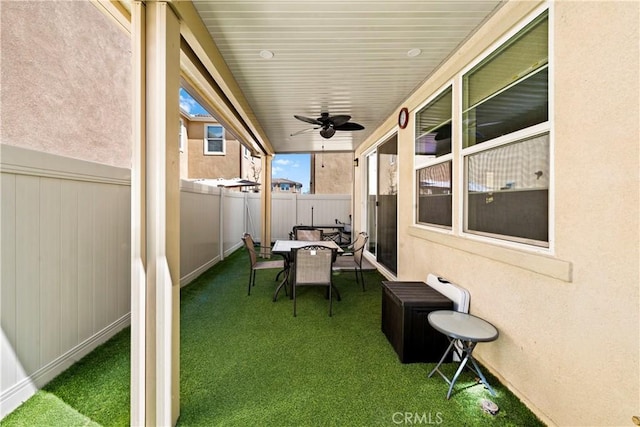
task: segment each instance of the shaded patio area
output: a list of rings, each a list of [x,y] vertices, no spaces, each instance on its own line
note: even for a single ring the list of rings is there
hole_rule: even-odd
[[[447,385],[440,377],[426,378],[434,363],[402,364],[380,329],[381,275],[374,271],[365,272],[366,292],[357,286],[352,271],[334,274],[334,282],[342,296],[342,301],[334,303],[334,317],[327,317],[327,302],[317,288],[298,293],[298,318],[292,316],[292,303],[283,295],[273,304],[274,271],[260,271],[250,297],[246,295],[248,263],[246,251],[241,248],[181,291],[181,349],[180,372],[181,414],[178,424],[186,426],[246,425],[340,425],[359,426],[413,424],[472,425],[543,425],[513,394],[492,377],[488,378],[498,395],[494,397],[467,371],[461,376],[450,401],[445,399]],[[129,425],[129,333],[127,329],[69,369],[3,421],[2,426],[27,425]],[[486,398],[497,403],[501,410],[494,416],[483,412],[479,403]],[[445,369],[450,375],[455,367],[450,364]]]

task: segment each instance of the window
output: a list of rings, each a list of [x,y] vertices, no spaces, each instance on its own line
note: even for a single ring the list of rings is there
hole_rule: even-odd
[[[452,173],[451,140],[452,112],[452,88],[449,87],[416,114],[415,157],[414,161],[416,168],[417,189],[416,218],[417,223],[448,227],[452,227]]]
[[[221,125],[217,125],[205,124],[204,155],[225,155],[225,148],[224,129]]]
[[[418,188],[417,223],[431,224],[451,227],[452,223],[452,191],[451,166],[452,162],[448,161],[431,166],[422,168],[417,171]]]
[[[465,168],[465,232],[540,246],[548,247],[548,199],[550,164],[549,154],[548,95],[548,15],[544,13],[462,77],[463,96],[462,109],[462,150]]]
[[[491,55],[463,76],[463,147],[465,148],[541,123],[548,122],[548,19],[546,13],[525,28]]]
[[[499,236],[513,240],[536,244],[548,241],[548,198],[549,176],[549,134],[543,134],[466,156],[467,208],[467,231],[472,233]]]
[[[457,234],[465,233],[541,247],[549,247],[550,128],[549,121],[549,107],[548,12],[545,11],[477,64],[467,71],[456,76],[452,85],[438,94],[415,115],[416,224],[450,228]],[[452,229],[452,211],[459,211],[462,222]],[[459,175],[461,179],[459,184],[452,177]],[[463,196],[451,198],[454,192]],[[460,133],[452,133],[452,129],[458,129]],[[459,209],[451,209],[460,203]],[[453,99],[462,101],[456,104]]]
[[[452,89],[449,87],[435,99],[429,103],[421,110],[416,115],[416,121],[415,154],[418,162],[428,159],[445,155],[451,153],[451,135],[452,113]]]

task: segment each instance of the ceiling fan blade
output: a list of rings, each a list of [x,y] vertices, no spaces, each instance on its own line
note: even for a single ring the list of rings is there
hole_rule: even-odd
[[[317,125],[322,125],[324,124],[320,121],[316,119],[306,117],[297,115],[294,115],[295,118],[304,122]]]
[[[336,116],[331,116],[327,119],[334,123],[334,127],[338,127],[343,125],[347,123],[351,118],[351,116],[347,115],[334,115]]]
[[[352,122],[348,122],[343,124],[339,126],[334,126],[335,130],[342,131],[354,131],[366,129],[361,125],[357,123]]]
[[[290,136],[295,136],[301,134],[306,133],[319,129],[319,127],[313,127],[315,128],[310,128],[298,131],[294,133],[290,134]]]

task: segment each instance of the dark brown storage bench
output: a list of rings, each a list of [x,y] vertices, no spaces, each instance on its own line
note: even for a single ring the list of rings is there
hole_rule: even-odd
[[[382,330],[398,355],[401,363],[430,362],[438,362],[448,346],[449,342],[445,335],[432,328],[427,321],[427,316],[430,312],[438,310],[453,310],[453,304],[451,300],[423,282],[382,281]]]

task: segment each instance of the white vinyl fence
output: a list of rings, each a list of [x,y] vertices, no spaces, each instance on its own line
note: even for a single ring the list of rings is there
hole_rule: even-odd
[[[294,225],[308,225],[325,226],[336,225],[336,220],[344,223],[350,222],[351,208],[351,195],[315,195],[291,193],[273,193],[272,202],[272,227],[271,234],[273,240],[288,239],[289,233]]]
[[[41,387],[99,345],[130,324],[131,213],[130,170],[97,164],[0,144],[0,326],[0,419],[12,411]],[[250,232],[258,241],[261,234],[260,194],[240,192],[182,180],[181,184],[180,241],[180,282],[183,287],[240,246],[242,232]],[[335,224],[336,219],[345,222],[350,216],[351,196],[274,194],[272,209],[272,239],[285,239],[294,225],[312,225],[321,225]]]
[[[122,169],[0,145],[1,182],[0,311],[1,330],[0,343],[0,418],[5,416],[42,386],[130,323],[130,222],[130,170]]]

